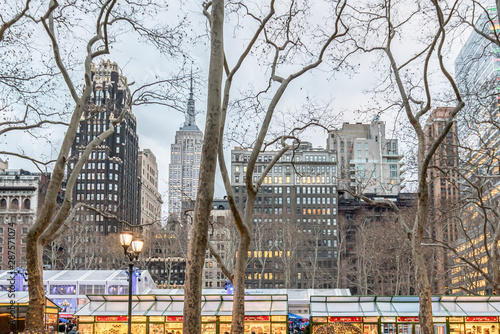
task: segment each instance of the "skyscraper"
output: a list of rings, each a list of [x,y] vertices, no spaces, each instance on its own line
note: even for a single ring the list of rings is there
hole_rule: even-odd
[[[136,132],[136,118],[129,109],[120,125],[116,125],[115,132],[94,149],[79,176],[73,192],[73,203],[84,202],[99,210],[113,214],[119,218],[133,224],[138,224],[139,202],[139,182],[137,172],[138,150],[138,136]],[[90,101],[82,116],[75,140],[72,146],[71,153],[69,160],[68,175],[89,143],[97,136],[107,129],[111,121],[120,115],[127,97],[126,78],[120,75],[118,65],[114,62],[102,60],[98,66],[92,65],[92,78],[93,90]],[[84,209],[76,218],[90,225],[95,225],[95,230],[104,234],[119,232],[123,227],[115,220],[105,218],[99,214]]]
[[[486,210],[487,214],[483,215],[476,207],[497,207],[500,184],[498,176],[498,143],[500,136],[498,124],[500,77],[500,48],[476,31],[472,31],[455,62],[455,78],[465,106],[459,115],[458,124],[459,138],[461,142],[460,157],[464,164],[459,167],[466,170],[465,178],[468,182],[461,182],[462,201],[467,203],[462,208],[460,219],[463,224],[459,230],[463,233],[453,245],[458,255],[467,259],[476,267],[467,266],[459,257],[454,257],[451,272],[451,292],[455,294],[468,293],[491,294],[493,289],[480,272],[491,274],[495,265],[486,247],[492,249],[496,243],[490,226],[494,226],[498,223],[490,216],[492,211]],[[494,37],[493,30],[498,31],[498,19],[496,15],[496,8],[484,6],[488,9],[482,13],[474,25],[477,30]],[[471,184],[481,184],[481,192],[477,192]],[[493,1],[486,1],[493,5]]]
[[[171,145],[171,162],[169,166],[169,214],[178,219],[182,219],[182,203],[194,201],[197,193],[203,138],[203,134],[195,123],[195,102],[193,96],[193,85],[191,80],[191,86],[187,106],[187,111],[185,115],[185,121],[183,125],[176,133],[175,138],[175,143]]]
[[[354,124],[344,123],[342,128],[330,131],[327,141],[327,150],[331,150],[336,156],[339,168],[338,173],[338,182],[339,189],[348,187],[360,193],[387,196],[396,196],[404,186],[404,178],[401,174],[405,171],[401,160],[403,156],[398,153],[398,140],[387,138],[385,132],[385,123],[376,115],[370,124],[358,123]]]
[[[499,103],[498,97],[500,65],[500,49],[483,36],[473,31],[462,48],[455,62],[455,79],[461,95],[466,105],[460,113],[462,116],[459,121],[460,134],[461,138],[467,138],[468,143],[480,143],[479,136],[484,139],[489,138],[497,139],[493,135],[498,129],[487,120],[492,120],[497,121],[497,115]],[[489,8],[487,12],[483,13],[475,23],[475,27],[486,34],[490,34],[494,27],[490,24],[490,19],[496,15],[496,8]],[[497,17],[495,18],[496,25],[498,23]]]

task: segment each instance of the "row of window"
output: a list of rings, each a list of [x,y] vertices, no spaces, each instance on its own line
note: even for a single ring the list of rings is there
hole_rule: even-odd
[[[297,166],[294,169],[290,164],[285,166],[274,166],[269,172],[274,173],[282,174],[283,172],[290,173],[294,170],[294,171],[311,174],[321,174],[330,173],[330,166],[313,166],[309,165]],[[266,169],[267,165],[256,165],[254,172],[257,173],[262,173]],[[233,172],[238,173],[242,170],[245,174],[247,171],[247,166],[242,166],[236,165]],[[331,166],[331,170],[332,174],[336,174],[336,166]]]
[[[331,156],[329,159],[327,155],[321,154],[317,154],[313,155],[303,154],[304,161],[300,155],[295,156],[295,161],[298,162],[302,161],[313,162],[325,162],[329,161],[335,162],[335,156]],[[233,154],[233,161],[240,162],[245,162],[249,161],[249,155],[239,154]],[[259,155],[256,162],[271,162],[275,155]],[[291,155],[287,154],[279,158],[278,163],[283,161],[290,162],[291,160]]]
[[[78,176],[78,180],[86,180],[84,179],[91,180],[105,180],[105,174],[103,173],[92,173],[88,172],[90,173],[80,173]],[[109,173],[108,175],[108,179],[118,181],[118,174]]]
[[[336,205],[336,197],[331,198],[329,197],[297,197],[296,200],[296,204],[330,204],[331,200],[332,204]],[[289,197],[287,197],[287,204],[289,204]]]
[[[328,176],[296,176],[296,184],[330,184],[336,178]],[[266,176],[263,181],[264,184],[291,184],[292,180],[291,176]],[[234,182],[239,184],[240,180],[240,175],[235,173],[234,178]],[[259,180],[259,176],[253,176],[254,182],[256,182]],[[245,175],[242,176],[241,181],[245,180]]]
[[[91,193],[83,194],[77,193],[76,198],[77,201],[82,201],[84,200],[89,201],[96,200],[101,201],[105,199],[105,194],[97,194]],[[117,194],[111,195],[113,194],[108,194],[108,201],[118,201],[118,197]]]
[[[300,194],[336,194],[336,186],[331,187],[327,186],[295,186],[295,193]],[[278,186],[272,187],[268,186],[264,186],[259,188],[259,193],[282,194],[285,190],[285,193],[290,194],[292,187],[289,186],[285,187]],[[240,189],[240,186],[235,186],[234,189],[235,193],[239,193]],[[246,193],[246,188],[244,185],[241,189],[243,193]]]
[[[105,184],[103,183],[86,183],[86,190],[105,190]],[[113,191],[118,191],[118,185],[116,184],[108,183],[108,190],[110,191],[115,190]],[[85,184],[83,183],[77,183],[77,190],[85,190]]]
[[[8,207],[8,203],[7,199],[3,198],[1,199],[0,200],[0,209],[9,209],[13,210],[18,209],[31,209],[31,200],[27,198],[22,201],[22,208],[19,199],[15,198],[10,201],[10,205]]]

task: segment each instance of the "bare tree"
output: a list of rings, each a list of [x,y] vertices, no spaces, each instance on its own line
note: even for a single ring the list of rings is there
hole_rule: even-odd
[[[68,181],[66,185],[66,194],[60,208],[56,205],[61,185],[65,175],[65,170],[71,146],[74,140],[82,115],[87,107],[92,91],[92,81],[91,64],[93,60],[102,55],[109,54],[110,42],[110,25],[123,27],[122,23],[130,25],[141,34],[145,34],[149,31],[145,26],[140,29],[132,24],[135,20],[132,15],[125,20],[126,11],[115,10],[116,0],[108,0],[95,7],[59,6],[58,1],[52,0],[48,5],[47,11],[40,17],[33,17],[38,14],[25,14],[33,24],[42,26],[51,43],[53,53],[51,58],[59,74],[63,79],[74,107],[70,119],[67,124],[60,121],[56,123],[42,119],[28,122],[29,110],[38,110],[36,106],[27,105],[25,116],[18,120],[5,122],[1,125],[9,131],[25,129],[44,124],[66,124],[67,128],[56,159],[44,201],[36,221],[28,231],[27,242],[27,264],[29,276],[28,280],[30,297],[30,307],[26,317],[26,329],[39,330],[43,328],[43,315],[45,306],[42,270],[43,248],[50,243],[60,234],[62,226],[73,221],[75,212],[72,208],[72,192],[78,175],[93,149],[114,132],[115,125],[119,124],[132,105],[133,95],[129,90],[127,82],[120,82],[126,89],[125,105],[121,112],[110,121],[109,128],[105,130],[90,142],[68,177]],[[84,72],[83,79],[83,85],[74,81],[65,61],[60,43],[65,39],[60,37],[64,34],[63,28],[67,28],[65,12],[71,9],[81,10],[89,15],[95,14],[96,18],[94,35],[86,42],[86,54],[83,66]],[[137,97],[143,96],[143,87],[137,91]],[[131,3],[127,6],[143,6]],[[22,153],[17,156],[26,157]],[[30,160],[38,162],[35,158]]]
[[[209,88],[208,100],[207,123],[200,175],[200,186],[198,194],[189,252],[186,291],[187,298],[184,307],[184,330],[192,333],[200,331],[200,287],[204,250],[207,244],[206,239],[208,215],[213,193],[213,174],[216,168],[211,164],[217,153],[207,149],[217,144],[219,163],[228,199],[240,236],[234,273],[228,276],[232,279],[235,292],[233,307],[232,333],[243,333],[245,271],[251,239],[254,207],[257,193],[268,172],[284,153],[294,147],[287,143],[296,139],[296,135],[301,129],[286,130],[281,136],[264,144],[277,106],[291,82],[320,65],[327,51],[334,41],[343,40],[347,29],[341,19],[346,3],[342,1],[334,5],[332,17],[333,32],[321,34],[317,54],[310,54],[300,36],[301,32],[308,31],[301,26],[300,16],[307,12],[307,7],[301,8],[295,1],[275,7],[275,1],[271,0],[265,7],[258,6],[257,10],[263,14],[252,14],[252,4],[234,3],[231,13],[237,14],[241,11],[258,25],[255,32],[231,69],[228,58],[224,58],[222,21],[225,9],[223,0],[205,3],[205,14],[209,20],[211,35],[211,61],[208,84]],[[244,212],[240,212],[237,207],[223,153],[223,139],[232,83],[235,76],[249,54],[255,51],[260,53],[258,41],[264,46],[263,51],[272,55],[268,64],[270,78],[266,81],[268,86],[262,94],[268,93],[273,85],[277,85],[265,106],[260,107],[264,116],[258,127],[256,136],[248,163],[245,181],[247,196]],[[268,147],[279,143],[280,148],[262,174],[254,182],[254,170],[259,154]],[[280,75],[282,63],[291,63],[295,54],[304,55],[307,59],[297,70],[285,75]],[[336,69],[344,62],[345,54],[334,56]],[[225,83],[222,87],[222,75],[224,71],[226,75]],[[305,127],[319,122],[308,120]],[[214,128],[220,132],[214,135]],[[261,101],[257,93],[257,101]]]
[[[411,9],[407,8],[409,15],[405,15],[398,11],[397,4],[390,1],[380,1],[380,8],[370,7],[368,12],[359,12],[362,24],[371,29],[375,28],[377,34],[386,29],[381,40],[376,41],[377,37],[372,31],[364,30],[367,34],[363,48],[370,52],[380,52],[388,63],[389,69],[387,79],[381,88],[394,87],[395,92],[399,97],[393,102],[406,117],[417,140],[417,179],[418,197],[415,217],[413,221],[404,217],[401,211],[393,202],[386,200],[373,200],[359,193],[355,195],[372,205],[385,205],[391,208],[397,215],[399,223],[404,230],[411,247],[417,287],[420,299],[420,305],[419,316],[422,333],[429,334],[434,333],[432,315],[431,292],[422,244],[429,214],[429,200],[427,174],[430,160],[450,130],[455,117],[464,106],[460,93],[444,62],[444,49],[447,33],[447,26],[455,12],[454,2],[450,8],[443,4],[433,0],[429,6],[419,3]],[[435,138],[427,139],[424,132],[423,121],[435,102],[436,97],[429,83],[431,79],[430,68],[435,55],[437,59],[436,66],[447,84],[453,95],[452,103],[453,107],[440,135]],[[398,61],[394,50],[398,35],[408,24],[413,23],[414,18],[425,16],[429,13],[433,13],[427,19],[427,24],[429,39],[421,45],[421,49],[405,59]],[[418,77],[406,75],[411,70],[417,71]]]

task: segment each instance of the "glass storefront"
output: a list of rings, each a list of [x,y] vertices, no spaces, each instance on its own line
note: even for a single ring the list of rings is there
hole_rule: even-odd
[[[330,324],[334,321],[345,321],[355,325],[362,322],[363,334],[421,334],[421,330],[418,317],[419,309],[419,297],[413,296],[311,296],[311,320],[313,324],[313,333]],[[432,305],[433,321],[435,334],[499,334],[500,296],[432,296]],[[349,334],[358,331],[350,329]],[[333,314],[337,317],[327,317]]]
[[[173,295],[133,295],[132,334],[183,334],[183,296]],[[84,306],[77,312],[78,322],[78,329],[84,334],[121,334],[126,331],[127,321],[126,311],[128,306],[128,298],[121,296],[99,295],[89,295],[89,303]],[[288,334],[288,307],[286,295],[272,296],[259,296],[245,296],[245,310],[254,314],[245,316],[244,330],[245,334]],[[232,316],[224,314],[231,314],[233,295],[208,295],[203,297],[202,308],[202,319],[201,334],[222,334],[231,332],[231,326]],[[115,313],[115,316],[99,315],[99,312]]]

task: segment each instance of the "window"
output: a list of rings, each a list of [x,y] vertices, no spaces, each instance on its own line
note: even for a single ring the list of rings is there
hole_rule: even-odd
[[[50,294],[55,295],[76,295],[76,285],[50,285]]]

